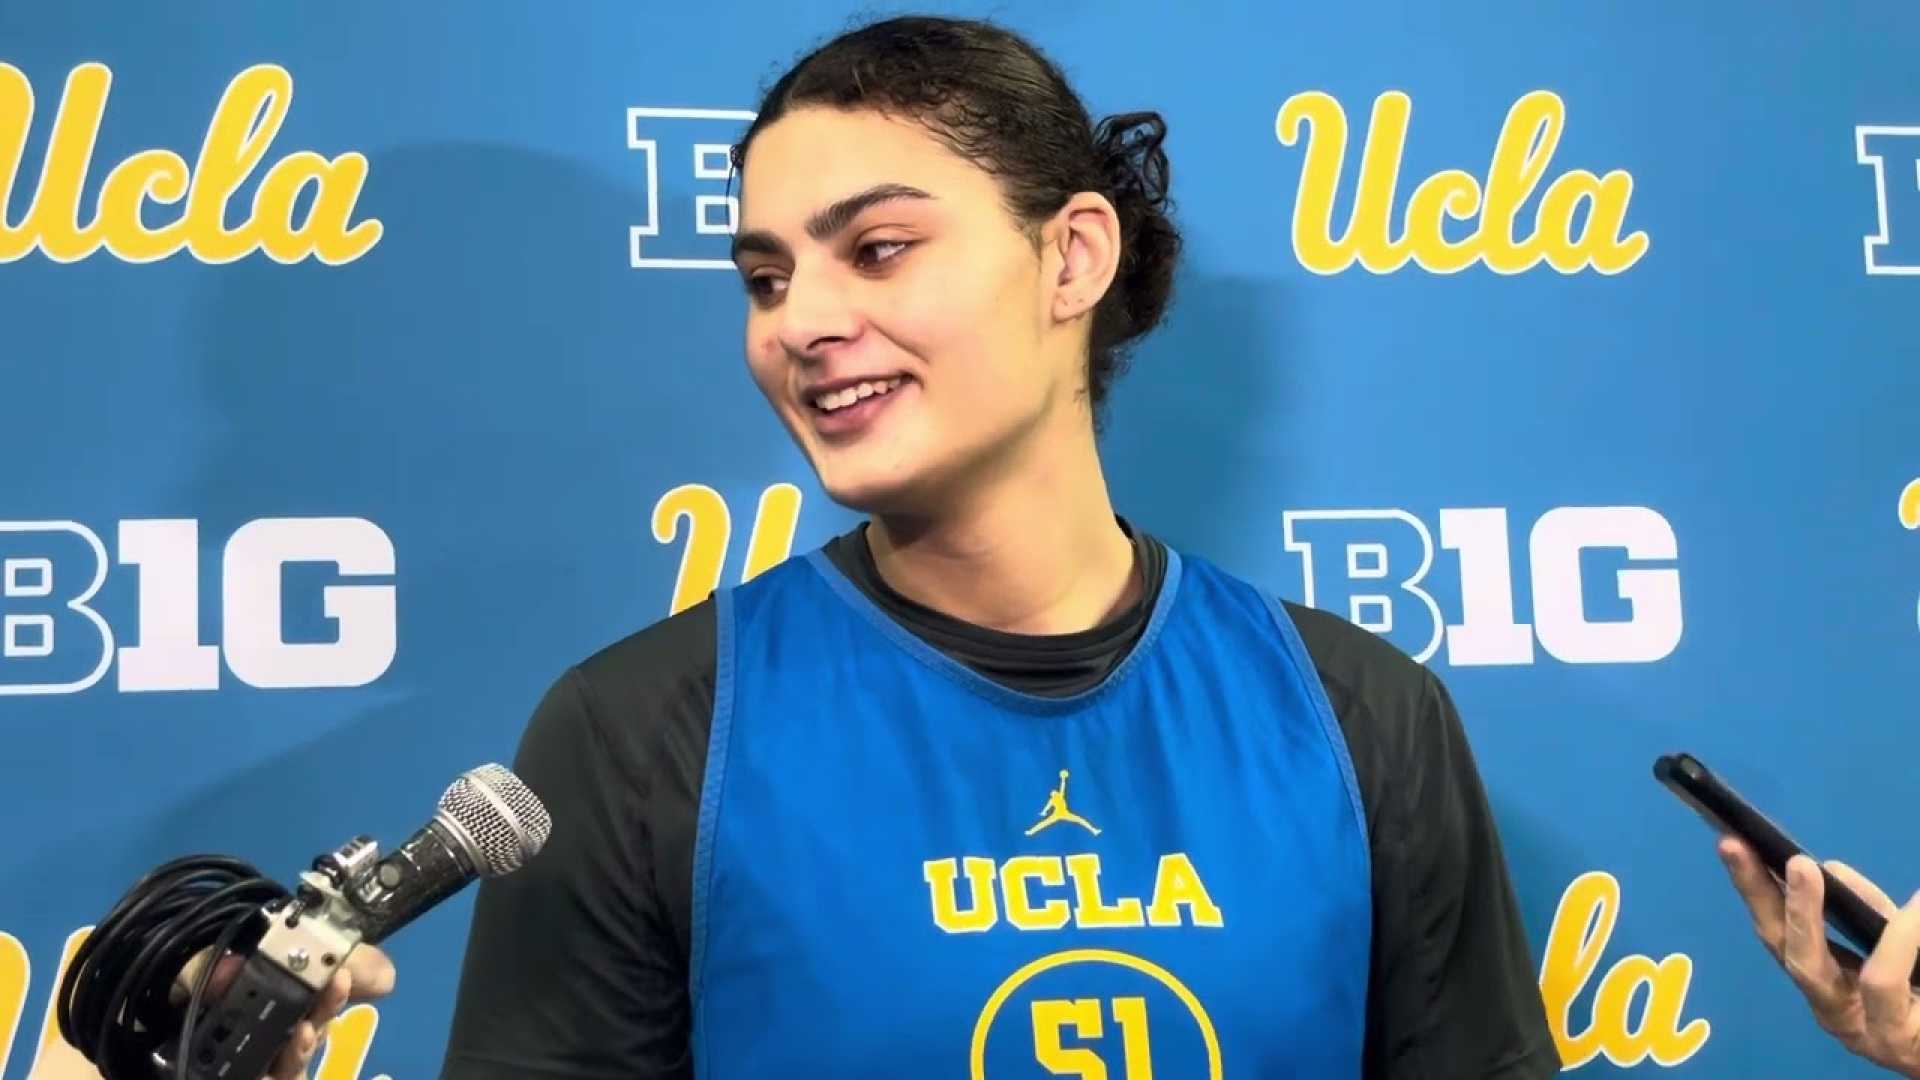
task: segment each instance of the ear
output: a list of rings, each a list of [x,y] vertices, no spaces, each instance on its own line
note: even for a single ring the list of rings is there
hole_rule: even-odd
[[[1074,194],[1054,216],[1046,232],[1050,261],[1058,266],[1049,303],[1051,317],[1058,322],[1071,322],[1091,313],[1110,287],[1116,275],[1122,250],[1118,213],[1106,197],[1089,191]]]

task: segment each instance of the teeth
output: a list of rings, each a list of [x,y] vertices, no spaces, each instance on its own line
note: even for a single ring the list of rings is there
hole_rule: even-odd
[[[905,380],[904,376],[897,376],[884,381],[865,381],[836,391],[814,395],[813,405],[824,412],[832,412],[846,407],[866,398],[887,393],[899,387]]]

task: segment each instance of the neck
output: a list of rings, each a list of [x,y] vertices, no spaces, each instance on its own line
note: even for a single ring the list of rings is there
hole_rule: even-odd
[[[1064,452],[1045,455],[1043,462],[1024,461],[978,491],[945,501],[939,514],[876,514],[866,538],[882,579],[904,596],[957,619],[991,629],[1024,634],[1064,634],[1094,628],[1137,599],[1141,589],[1132,543],[1116,522],[1090,428]]]

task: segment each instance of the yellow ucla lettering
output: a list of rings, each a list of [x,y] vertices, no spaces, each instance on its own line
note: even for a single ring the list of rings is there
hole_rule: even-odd
[[[681,521],[686,522],[686,545],[676,577],[669,613],[675,614],[701,601],[718,587],[731,538],[731,513],[725,500],[713,487],[690,482],[667,491],[656,503],[650,520],[655,541],[669,544],[679,537]],[[741,581],[748,581],[783,561],[790,553],[802,499],[799,489],[790,483],[778,483],[765,488],[759,500]]]
[[[1544,952],[1540,984],[1551,1028],[1565,1068],[1578,1068],[1603,1053],[1616,1066],[1629,1069],[1648,1057],[1667,1068],[1681,1063],[1697,1052],[1710,1036],[1710,1025],[1702,1018],[1680,1025],[1693,965],[1687,956],[1675,953],[1658,962],[1644,955],[1626,956],[1606,973],[1595,995],[1591,1024],[1581,1033],[1571,1031],[1571,1006],[1598,967],[1617,920],[1621,889],[1613,875],[1597,871],[1583,874],[1567,887],[1556,912]],[[1643,985],[1648,993],[1638,1029],[1629,1027],[1631,1003]]]
[[[33,110],[32,87],[22,72],[10,65],[0,63],[0,262],[17,260],[31,248],[33,241],[27,230],[10,228],[7,221],[6,202],[15,185]]]
[[[977,933],[990,929],[998,920],[995,886],[996,869],[993,859],[967,856],[963,863],[972,898],[972,908],[963,911],[959,907],[956,883],[960,867],[954,858],[928,860],[923,866],[923,877],[929,887],[935,925],[949,933]]]
[[[1064,927],[1071,917],[1068,905],[1064,899],[1056,898],[1048,899],[1036,908],[1028,891],[1030,881],[1053,888],[1064,884],[1065,878],[1060,858],[1047,856],[1020,856],[1006,861],[1001,867],[1000,878],[1008,921],[1021,930],[1049,930]]]
[[[362,1004],[351,1007],[329,1023],[327,1030],[327,1042],[314,1074],[315,1080],[357,1080],[363,1068],[379,1023],[379,1013],[371,1006]]]
[[[60,1035],[54,1010],[49,1009],[43,1022],[34,1059],[27,1072],[28,1076],[38,1076],[44,1072],[60,1076],[92,1076],[92,1071],[84,1056]],[[68,968],[91,931],[92,927],[83,927],[68,935],[50,983],[50,993],[56,992]]]
[[[39,185],[22,223],[25,234],[36,235],[49,258],[68,263],[87,256],[99,245],[98,227],[83,229],[78,222],[80,195],[104,110],[110,76],[101,64],[83,65],[71,73],[53,124]]]
[[[1164,855],[1159,861],[1151,905],[1129,895],[1109,901],[1102,895],[1100,856],[1081,852],[1062,859],[1057,856],[1017,856],[997,865],[993,859],[975,857],[928,860],[923,865],[923,878],[928,886],[935,925],[950,933],[982,932],[996,925],[1003,909],[1008,923],[1019,930],[1057,930],[1071,922],[1080,929],[1195,926],[1216,928],[1225,925],[1220,908],[1213,902],[1189,857],[1183,853]],[[1054,896],[1035,901],[1036,889],[1061,887],[1072,877],[1072,897]],[[961,910],[957,885],[963,867],[972,895],[972,907]],[[999,886],[998,904],[994,890],[996,878]]]
[[[1098,856],[1089,852],[1068,856],[1066,867],[1075,889],[1074,920],[1076,927],[1083,929],[1127,928],[1145,926],[1143,907],[1139,898],[1125,897],[1110,906],[1102,899],[1099,878],[1101,870]]]
[[[1907,484],[1900,497],[1897,508],[1898,519],[1905,528],[1911,530],[1920,530],[1920,477]]]
[[[168,204],[180,201],[188,192],[190,175],[186,162],[173,151],[154,149],[135,153],[113,169],[105,180],[98,202],[97,228],[110,252],[124,261],[139,263],[155,261],[173,253],[185,243],[187,224],[185,218],[152,230],[144,228],[140,216],[143,201]]]
[[[226,205],[262,162],[286,118],[292,95],[291,75],[276,64],[250,66],[230,82],[216,108],[193,168],[171,150],[153,149],[137,152],[111,169],[102,184],[91,221],[82,224],[80,203],[111,88],[112,72],[102,63],[83,63],[70,72],[53,122],[39,182],[18,226],[9,226],[7,200],[20,170],[34,110],[32,86],[18,69],[0,62],[0,262],[17,260],[37,247],[51,260],[72,263],[104,247],[115,257],[131,262],[151,262],[185,250],[203,262],[226,263],[263,249],[276,261],[291,263],[312,256],[331,266],[359,259],[379,241],[384,225],[374,218],[352,223],[352,215],[367,174],[367,158],[355,152],[329,159],[308,151],[293,153],[270,168],[255,195],[249,217],[233,229],[226,228]],[[142,219],[143,203],[171,205],[186,200],[179,220],[151,228]],[[314,194],[305,222],[294,222],[294,203],[310,184]]]
[[[1180,906],[1187,907],[1192,926],[1222,927],[1223,913],[1211,899],[1189,857],[1183,853],[1174,853],[1161,856],[1152,900],[1147,913],[1149,923],[1154,926],[1181,926]]]
[[[324,263],[334,265],[358,257],[360,240],[346,226],[355,198],[368,175],[365,157],[350,153],[331,160],[315,153],[303,151],[288,156],[270,168],[255,198],[256,227],[262,249],[277,262],[294,263],[312,253]],[[296,229],[293,219],[295,204],[304,186],[313,185],[314,198],[305,223]]]
[[[30,960],[19,939],[0,931],[0,1076],[4,1076],[7,1062],[19,1021],[24,1010],[30,976]]]
[[[1617,169],[1601,177],[1580,169],[1564,174],[1546,188],[1529,235],[1515,237],[1515,217],[1543,180],[1565,124],[1565,102],[1547,90],[1523,95],[1510,109],[1497,140],[1484,186],[1469,173],[1454,169],[1436,173],[1419,184],[1408,201],[1399,237],[1392,236],[1392,211],[1411,111],[1411,99],[1402,91],[1383,92],[1374,102],[1345,231],[1336,236],[1333,216],[1348,140],[1348,119],[1339,101],[1324,92],[1310,91],[1290,96],[1275,117],[1278,142],[1292,147],[1309,128],[1292,221],[1292,240],[1297,260],[1314,273],[1339,274],[1356,262],[1375,274],[1395,272],[1410,259],[1432,273],[1453,273],[1480,262],[1502,275],[1526,271],[1544,260],[1555,270],[1569,274],[1590,267],[1605,275],[1621,272],[1637,262],[1651,244],[1644,231],[1621,237],[1633,185],[1630,174]],[[1472,221],[1478,216],[1474,231],[1456,242],[1446,239],[1447,220]],[[1573,221],[1582,202],[1589,212],[1576,236]]]

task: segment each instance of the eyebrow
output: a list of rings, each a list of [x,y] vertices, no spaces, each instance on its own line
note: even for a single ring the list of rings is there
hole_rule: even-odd
[[[905,199],[928,200],[936,197],[921,189],[900,183],[884,183],[843,198],[814,213],[805,222],[804,231],[816,241],[825,241],[842,230],[863,211],[878,204]],[[731,247],[731,256],[736,262],[743,253],[749,252],[779,256],[789,256],[791,252],[787,244],[768,230],[753,230],[736,236]]]

